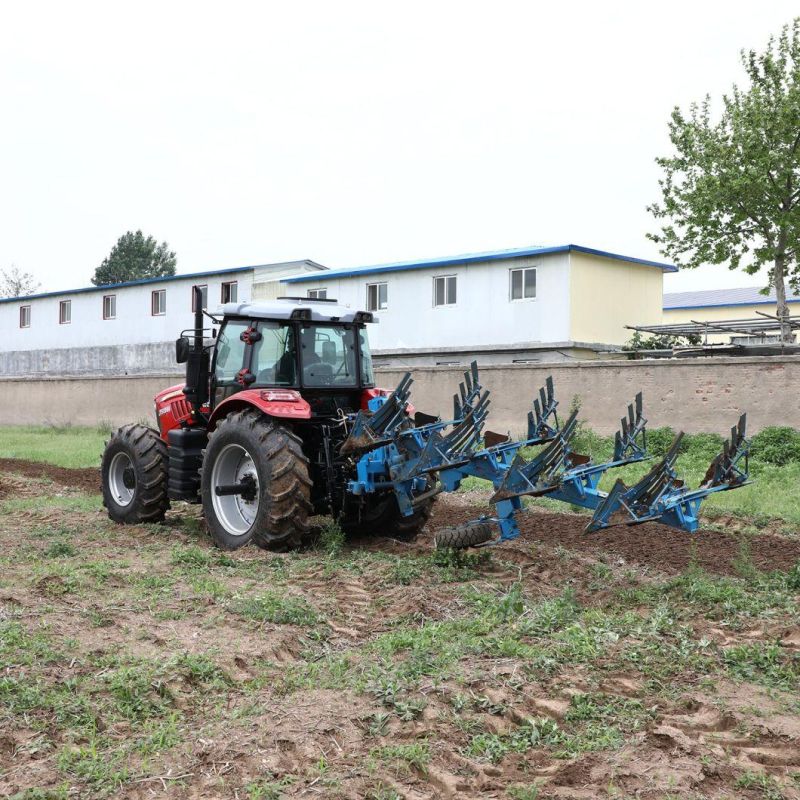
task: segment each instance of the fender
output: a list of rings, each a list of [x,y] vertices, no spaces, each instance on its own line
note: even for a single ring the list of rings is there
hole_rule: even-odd
[[[311,418],[311,410],[310,406],[297,391],[286,389],[249,389],[236,393],[219,404],[214,410],[210,418],[208,426],[209,431],[214,430],[219,420],[233,412],[248,408],[254,408],[271,417],[294,420],[307,420]]]

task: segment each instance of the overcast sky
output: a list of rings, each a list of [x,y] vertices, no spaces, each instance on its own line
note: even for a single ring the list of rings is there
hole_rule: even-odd
[[[644,234],[655,227],[644,207],[658,197],[656,155],[668,153],[667,122],[672,107],[723,92],[742,77],[739,48],[759,48],[799,11],[797,1],[644,3],[422,2],[80,2],[3,2],[0,20],[0,269],[13,264],[36,275],[47,290],[84,286],[121,233],[139,227],[176,249],[179,273],[309,257],[333,268],[539,244],[576,243],[646,258],[662,258]],[[667,291],[761,283],[741,272],[708,268],[667,278]]]

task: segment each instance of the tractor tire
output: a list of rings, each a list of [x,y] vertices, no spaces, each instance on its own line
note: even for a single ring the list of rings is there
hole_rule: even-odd
[[[424,527],[432,513],[435,497],[429,499],[419,505],[412,515],[406,517],[401,514],[394,493],[385,495],[369,497],[360,514],[355,510],[346,514],[339,522],[346,535],[357,537],[371,535],[382,536],[408,542],[413,541]]]
[[[162,521],[170,505],[167,491],[168,477],[168,459],[167,446],[154,429],[139,424],[131,424],[122,427],[112,434],[103,455],[101,468],[103,503],[113,521],[124,524],[153,523]]]
[[[204,515],[213,541],[220,549],[235,550],[252,541],[261,548],[284,550],[300,547],[309,529],[307,521],[312,509],[308,461],[302,451],[301,440],[288,429],[253,409],[246,409],[231,414],[222,420],[209,436],[208,445],[204,452],[201,473],[201,493]],[[215,489],[220,486],[240,485],[247,481],[254,488],[247,494],[217,496]]]
[[[452,528],[443,529],[436,532],[434,539],[436,548],[441,550],[452,549],[463,549],[485,543],[496,538],[497,534],[491,522],[472,522]]]

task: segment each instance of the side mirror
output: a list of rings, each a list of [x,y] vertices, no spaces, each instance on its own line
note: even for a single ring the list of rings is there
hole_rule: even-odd
[[[186,363],[188,360],[190,348],[189,339],[185,336],[181,336],[176,341],[176,363]]]

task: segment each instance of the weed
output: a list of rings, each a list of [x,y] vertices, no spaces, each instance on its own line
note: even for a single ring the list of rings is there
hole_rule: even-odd
[[[785,574],[785,582],[788,590],[794,592],[800,592],[800,560]]]
[[[39,788],[30,788],[10,796],[9,800],[68,800],[70,794],[68,784],[63,784],[59,787]]]
[[[388,726],[390,718],[390,714],[379,712],[377,712],[369,718],[367,729],[367,734],[371,737],[376,738],[385,736],[388,732]]]
[[[62,750],[57,759],[57,765],[60,770],[78,778],[100,789],[105,793],[109,793],[123,785],[127,781],[129,776],[127,768],[121,765],[121,758],[117,756],[112,756],[103,749],[98,748],[98,742],[93,740],[87,746],[68,748]]]
[[[409,744],[389,745],[371,750],[371,755],[385,762],[394,764],[410,769],[415,769],[423,774],[427,774],[427,767],[431,757],[429,743],[425,740]]]
[[[723,660],[730,673],[741,679],[789,690],[796,690],[800,679],[800,655],[785,652],[777,643],[765,644],[760,642],[727,648],[723,653]]]
[[[76,549],[73,545],[66,541],[55,541],[49,545],[44,554],[49,558],[72,557],[76,555],[78,551]]]
[[[107,676],[106,681],[117,710],[121,715],[133,721],[141,721],[166,714],[171,707],[171,698],[166,685],[159,676],[156,666],[145,662],[117,668]]]
[[[291,785],[295,780],[293,776],[288,775],[278,780],[266,779],[250,782],[245,788],[248,800],[280,800],[284,795],[283,789]]]
[[[186,546],[177,545],[172,549],[171,560],[172,566],[183,566],[190,569],[207,568],[211,566],[214,559],[213,551],[209,549],[204,549],[194,545]]]
[[[365,800],[403,800],[402,796],[396,790],[381,783],[376,787],[369,790],[365,796]]]
[[[340,525],[335,520],[328,520],[322,528],[320,533],[319,542],[319,547],[327,554],[329,558],[337,558],[342,552],[345,542],[346,536]]]
[[[393,705],[396,714],[401,721],[411,721],[418,718],[427,706],[427,702],[423,699],[409,699],[405,700],[396,701]]]
[[[790,427],[771,426],[763,429],[752,438],[750,452],[754,461],[759,461],[778,466],[783,466],[793,462],[800,462],[800,432]]]
[[[409,585],[420,576],[422,571],[420,565],[409,558],[403,558],[396,561],[392,566],[389,575],[389,579],[393,584]]]
[[[735,787],[738,788],[760,790],[763,800],[783,800],[784,796],[781,791],[775,779],[771,776],[764,772],[745,771],[735,782]]]
[[[511,800],[536,800],[539,798],[541,787],[541,783],[536,783],[528,786],[511,787],[508,791],[508,795]]]
[[[259,594],[235,598],[230,606],[230,610],[248,619],[277,624],[291,624],[303,626],[313,626],[319,621],[319,616],[304,598],[280,595],[273,591],[266,591]]]

